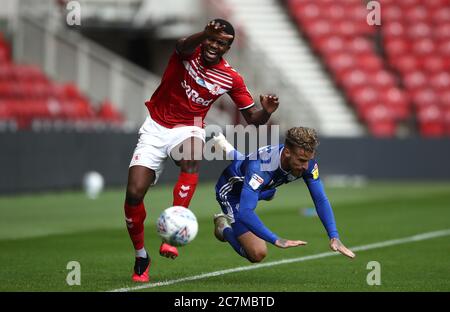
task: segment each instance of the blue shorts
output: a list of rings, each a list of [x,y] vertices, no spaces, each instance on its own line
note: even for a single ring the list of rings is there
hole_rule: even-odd
[[[216,192],[216,198],[221,208],[222,212],[230,218],[230,222],[234,233],[236,237],[238,237],[245,233],[250,231],[246,225],[238,219],[236,220],[235,216],[237,216],[239,212],[240,196],[235,195],[224,192],[220,193]],[[273,198],[277,189],[271,189],[264,191],[260,192],[259,196],[259,200],[269,200]]]

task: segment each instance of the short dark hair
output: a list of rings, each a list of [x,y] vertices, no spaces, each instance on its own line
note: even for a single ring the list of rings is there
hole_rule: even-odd
[[[213,20],[215,23],[219,23],[220,25],[224,25],[225,27],[223,30],[225,33],[233,36],[233,38],[229,40],[229,44],[231,45],[234,40],[235,36],[235,32],[234,28],[231,23],[223,19],[217,18]]]

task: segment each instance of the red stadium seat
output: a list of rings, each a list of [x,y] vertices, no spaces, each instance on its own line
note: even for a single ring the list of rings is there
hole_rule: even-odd
[[[418,107],[423,107],[434,106],[439,105],[439,99],[438,95],[433,89],[429,88],[422,88],[424,89],[419,89],[412,93],[412,100],[415,106]]]
[[[442,7],[434,9],[432,13],[432,20],[436,23],[443,23],[450,22],[450,10],[449,3],[447,3],[447,7]]]
[[[9,45],[5,42],[0,32],[0,120],[14,120],[19,130],[31,129],[34,120],[62,121],[67,120],[71,121],[88,120],[95,120],[96,114],[86,96],[81,93],[75,84],[71,83],[62,85],[52,82],[43,72],[38,66],[32,65],[15,64],[10,62],[9,55]],[[103,110],[100,114],[103,119],[102,122],[118,124],[122,123],[124,119],[122,115],[114,109],[110,103],[101,106]]]
[[[429,38],[423,38],[413,42],[412,46],[413,52],[417,55],[421,57],[428,57],[436,51],[436,45],[433,39]]]
[[[345,6],[341,3],[337,2],[333,2],[335,3],[332,3],[328,6],[323,7],[321,10],[321,16],[322,16],[333,21],[334,22],[340,21],[345,19],[346,14],[346,10]]]
[[[450,0],[381,0],[381,10],[382,24],[379,28],[370,26],[366,23],[367,13],[366,2],[358,0],[337,1],[333,0],[288,0],[288,4],[297,20],[300,30],[306,33],[312,45],[322,58],[336,81],[372,134],[383,136],[395,136],[396,121],[408,121],[412,114],[416,114],[419,131],[425,136],[441,136],[442,123],[436,121],[436,112],[450,107]],[[381,36],[374,35],[377,30],[381,30]]]
[[[403,14],[402,9],[399,8],[399,7],[391,5],[387,6],[381,5],[381,15],[383,19],[384,20],[390,22],[396,21],[400,21],[403,17]]]
[[[353,55],[348,53],[341,53],[339,54],[331,54],[327,56],[326,57],[325,61],[330,69],[332,71],[337,75],[339,75],[343,73],[343,72],[353,68],[357,64]]]
[[[445,6],[450,4],[448,1],[449,0],[426,0],[428,1],[424,1],[424,5],[426,6],[428,10],[432,11],[432,10],[441,8],[445,7]]]
[[[444,40],[440,42],[438,47],[438,51],[442,57],[446,58],[447,60],[447,62],[450,58],[450,40]]]
[[[401,56],[409,53],[411,48],[410,45],[409,41],[408,41],[402,37],[403,38],[387,38],[385,41],[384,47],[388,55],[388,56],[392,57],[397,56]]]
[[[408,97],[406,93],[396,87],[392,87],[382,92],[382,103],[391,109],[393,112],[396,120],[404,120],[410,117],[411,112],[410,107],[410,102]]]
[[[369,80],[367,73],[362,70],[358,69],[352,69],[342,74],[339,80],[339,83],[343,85],[347,90],[353,89],[361,86],[366,85]]]
[[[433,33],[434,37],[439,40],[443,42],[450,40],[450,22],[444,22],[440,24],[439,24],[434,28]]]
[[[397,2],[400,7],[404,10],[408,9],[409,8],[418,6],[420,4],[421,0],[398,0]]]
[[[385,106],[380,104],[372,107],[367,112],[365,117],[367,121],[369,130],[372,135],[376,137],[391,137],[395,136],[396,130],[396,123],[394,119],[394,116],[391,110]]]
[[[443,118],[444,126],[445,130],[445,134],[448,136],[450,136],[450,107],[444,109]]]
[[[405,28],[401,22],[395,21],[396,22],[391,22],[385,23],[387,24],[382,27],[382,31],[385,37],[388,38],[403,37],[406,33]]]
[[[345,51],[346,47],[346,42],[342,37],[338,36],[334,35],[336,36],[331,36],[321,37],[315,40],[313,40],[313,44],[316,49],[320,51],[324,54],[331,54],[333,55],[340,52]]]
[[[440,137],[444,135],[445,131],[444,120],[442,112],[437,105],[429,105],[418,109],[418,113],[417,114],[418,118],[419,128],[421,135],[427,137]]]
[[[450,73],[442,71],[443,72],[436,73],[431,76],[430,83],[431,87],[435,89],[436,90],[444,91],[445,90],[450,90]]]
[[[440,102],[443,108],[450,109],[450,89],[447,89],[440,92],[439,91],[439,96]]]
[[[412,40],[416,40],[430,37],[433,33],[432,27],[427,23],[423,22],[419,22],[409,26],[407,34]]]
[[[348,40],[348,45],[347,49],[348,49],[353,52],[359,54],[365,54],[372,53],[374,48],[374,46],[372,42],[367,39],[363,37],[357,36],[359,37],[355,37]]]
[[[404,77],[403,82],[406,87],[409,91],[414,91],[421,88],[425,87],[427,85],[428,79],[426,75],[421,71],[413,71],[415,72],[407,73]]]
[[[106,100],[105,101],[101,103],[100,109],[97,114],[97,116],[103,120],[109,121],[112,122],[121,122],[125,119],[124,118],[120,112],[112,105],[110,101]]]
[[[431,17],[428,10],[427,9],[424,5],[413,5],[407,7],[404,13],[405,20],[412,24],[414,24],[422,22],[428,23],[431,21]]]
[[[365,115],[365,110],[370,107],[374,106],[380,103],[380,94],[376,88],[369,86],[363,86],[352,90],[350,90],[348,96],[356,107],[359,112],[363,115]]]
[[[423,71],[427,71],[429,73],[439,73],[446,70],[446,64],[444,58],[440,56],[434,55],[431,56],[426,58],[422,60],[422,67]]]
[[[389,58],[390,65],[401,73],[403,76],[409,73],[411,73],[420,69],[420,63],[417,57],[416,57],[412,55],[397,55],[397,56]]]
[[[374,71],[374,76],[372,76],[372,80],[375,85],[381,88],[385,89],[391,87],[395,85],[395,80],[392,74],[386,70],[382,69],[375,72]]]
[[[383,67],[383,63],[382,59],[378,56],[374,54],[363,54],[358,56],[357,57],[357,62],[358,66],[368,72],[370,72],[374,73],[380,71]]]

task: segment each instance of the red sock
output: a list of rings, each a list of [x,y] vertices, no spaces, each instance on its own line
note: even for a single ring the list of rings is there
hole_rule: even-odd
[[[178,181],[175,186],[173,192],[173,199],[174,197],[173,204],[175,206],[182,206],[187,208],[194,194],[195,190],[198,180],[198,173],[189,173],[181,172],[179,176]]]
[[[144,245],[144,221],[146,217],[146,213],[145,208],[143,202],[141,202],[137,205],[133,206],[128,204],[125,202],[124,208],[125,212],[126,221],[128,232],[134,246],[135,250],[143,249]]]

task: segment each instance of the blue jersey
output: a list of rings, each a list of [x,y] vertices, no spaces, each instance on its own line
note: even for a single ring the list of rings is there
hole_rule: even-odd
[[[216,185],[216,197],[224,212],[232,219],[232,223],[241,224],[238,235],[250,231],[265,241],[274,243],[279,237],[271,232],[261,221],[254,211],[257,205],[258,200],[270,200],[274,195],[278,186],[295,181],[302,178],[307,185],[318,214],[330,238],[339,238],[332,209],[320,179],[318,165],[314,159],[309,161],[308,168],[300,177],[296,177],[281,168],[280,163],[280,158],[284,145],[262,147],[255,153],[242,157],[237,157],[223,172]]]

